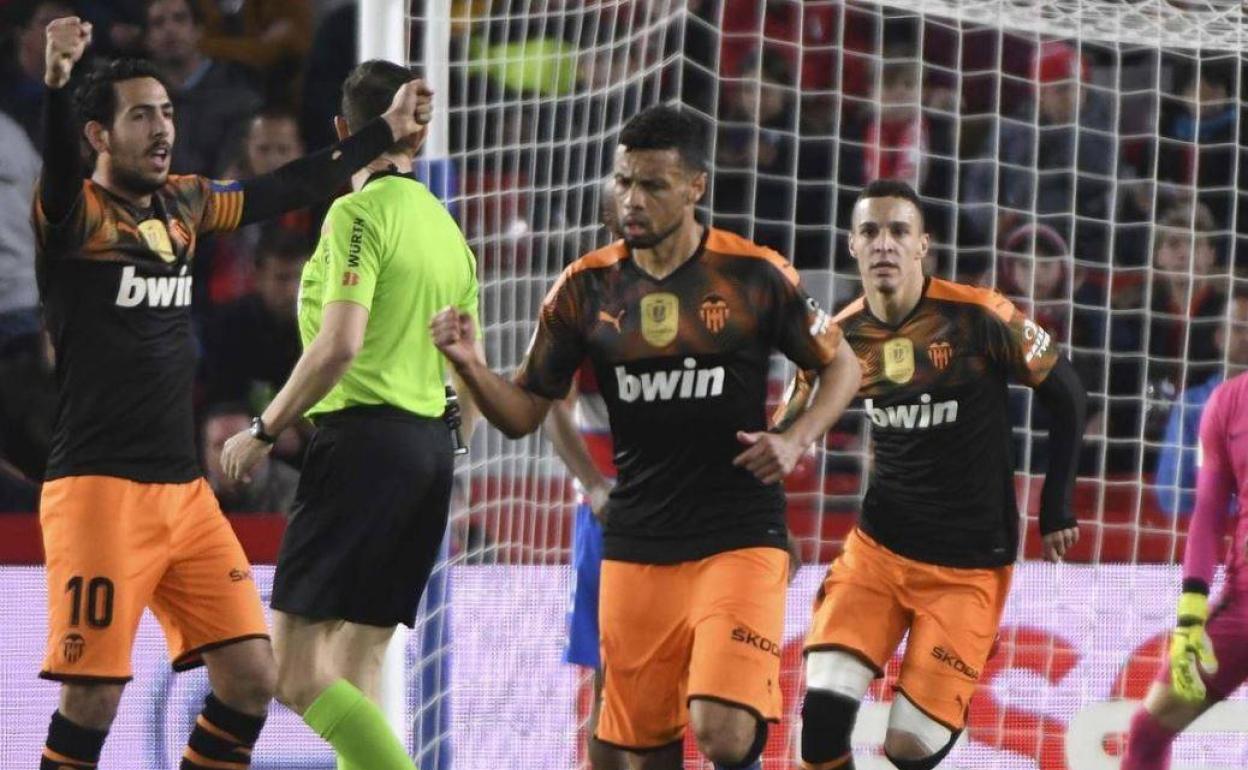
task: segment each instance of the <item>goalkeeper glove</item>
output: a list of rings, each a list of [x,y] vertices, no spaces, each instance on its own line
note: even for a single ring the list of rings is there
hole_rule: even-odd
[[[1193,702],[1202,702],[1206,696],[1206,688],[1201,673],[1210,674],[1216,673],[1218,665],[1212,646],[1205,629],[1209,613],[1207,595],[1196,591],[1185,591],[1181,596],[1178,606],[1178,622],[1171,641],[1170,654],[1172,688],[1180,698]]]

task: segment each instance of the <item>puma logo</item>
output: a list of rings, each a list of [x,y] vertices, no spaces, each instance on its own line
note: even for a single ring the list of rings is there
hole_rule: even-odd
[[[622,333],[622,318],[627,309],[621,309],[619,313],[613,316],[605,311],[599,310],[597,318],[598,321],[609,324],[614,327],[617,333]]]

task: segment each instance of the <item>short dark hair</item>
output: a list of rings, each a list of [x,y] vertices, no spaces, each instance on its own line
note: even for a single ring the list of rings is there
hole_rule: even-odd
[[[193,24],[198,27],[202,27],[204,23],[203,15],[195,0],[182,0],[189,12]],[[149,14],[152,6],[160,2],[168,2],[168,0],[146,0],[143,4],[143,15],[141,21],[141,25],[145,31],[149,26]]]
[[[288,261],[304,261],[311,255],[312,247],[307,237],[300,233],[291,230],[276,223],[267,223],[262,229],[254,253],[255,264],[258,266],[271,260]]]
[[[900,198],[913,204],[919,214],[921,225],[926,221],[921,200],[915,190],[907,182],[896,179],[877,179],[867,184],[857,197],[855,203],[866,199],[879,198]]]
[[[383,115],[390,106],[397,91],[414,77],[412,71],[405,67],[388,61],[374,59],[361,63],[353,69],[342,85],[341,112],[352,132],[357,131],[370,121]]]
[[[620,133],[618,143],[628,150],[676,150],[685,166],[696,173],[708,171],[703,125],[690,113],[669,105],[657,105],[639,113],[629,120]]]
[[[169,92],[169,87],[158,69],[148,60],[133,58],[122,58],[104,62],[90,71],[76,88],[74,96],[76,113],[81,125],[94,120],[109,127],[116,117],[117,95],[115,84],[129,80],[149,77],[159,81]]]

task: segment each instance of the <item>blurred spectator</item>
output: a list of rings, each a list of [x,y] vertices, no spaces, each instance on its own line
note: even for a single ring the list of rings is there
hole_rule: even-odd
[[[313,10],[308,0],[193,0],[204,24],[204,33],[199,45],[204,55],[248,67],[261,74],[266,101],[294,107],[299,93],[303,60],[310,48],[313,29]]]
[[[1086,281],[1086,271],[1073,263],[1067,243],[1055,229],[1045,224],[1020,226],[1006,236],[1001,252],[999,290],[1059,341],[1091,396],[1088,407],[1089,424],[1098,424],[1103,403],[1095,394],[1103,393],[1106,315],[1103,293],[1098,286]],[[1034,438],[1031,459],[1032,472],[1042,472],[1047,465],[1047,438]],[[1048,417],[1040,410],[1032,409],[1030,426],[1036,434],[1048,431]],[[1085,469],[1094,468],[1096,459],[1090,451],[1082,464]],[[1016,402],[1016,414],[1022,414],[1023,400]],[[1020,450],[1015,456],[1024,457]]]
[[[1231,222],[1237,150],[1238,101],[1232,97],[1233,70],[1216,62],[1198,61],[1177,100],[1163,100],[1160,145],[1157,173],[1159,181],[1177,184],[1182,191],[1196,190],[1197,200],[1209,207],[1217,223]]]
[[[929,129],[920,109],[920,67],[918,61],[893,55],[883,65],[878,113],[867,125],[864,146],[863,184],[880,178],[904,180],[916,189],[921,189],[928,148]]]
[[[1204,407],[1213,391],[1224,380],[1220,370],[1201,383],[1184,390],[1181,397],[1171,407],[1156,467],[1154,492],[1159,507],[1172,515],[1188,515],[1193,507],[1197,465],[1197,448],[1199,441],[1199,426]],[[1215,332],[1215,344],[1223,354],[1232,376],[1248,367],[1248,292],[1240,291],[1235,294],[1231,307],[1229,331],[1226,325],[1220,325]]]
[[[45,67],[45,28],[53,19],[74,14],[72,3],[55,0],[16,0],[3,9],[6,32],[2,41],[10,53],[6,55],[0,71],[0,111],[6,113],[22,127],[37,150],[42,151],[42,116],[44,88],[43,78]]]
[[[324,147],[337,141],[332,119],[340,112],[342,83],[356,63],[358,2],[351,2],[326,14],[318,24],[306,62],[300,110],[301,133],[306,146],[313,148]],[[449,94],[435,97],[448,98]]]
[[[20,346],[11,346],[6,355],[0,358],[0,459],[24,478],[37,483],[43,479],[51,444],[51,437],[55,419],[57,387],[54,371],[54,354],[50,339],[45,332],[26,339]]]
[[[999,117],[997,142],[989,140],[977,159],[964,165],[961,202],[966,206],[964,236],[972,246],[992,243],[995,216],[1002,216],[1001,230],[1008,232],[1020,217],[1034,216],[1060,230],[1081,260],[1105,261],[1107,257],[1109,203],[1115,156],[1111,136],[1113,125],[1103,100],[1091,98],[1091,89],[1083,86],[1090,70],[1084,58],[1066,42],[1041,43],[1032,60],[1032,78],[1037,87],[1035,103],[1020,115]],[[1073,242],[1068,234],[1073,224]]]
[[[1118,442],[1110,460],[1112,470],[1136,470],[1140,439],[1158,440],[1164,428],[1169,405],[1183,388],[1201,383],[1220,368],[1221,354],[1215,342],[1215,331],[1225,311],[1225,278],[1216,275],[1218,256],[1212,240],[1214,221],[1206,206],[1200,205],[1170,210],[1155,227],[1153,269],[1146,272],[1116,272],[1110,294],[1111,317],[1109,347],[1111,353],[1109,394],[1119,396],[1109,410],[1108,437]]]
[[[143,29],[147,0],[75,0],[79,15],[93,24],[93,37],[92,48],[97,56],[115,57],[122,56],[141,56],[144,50]]]
[[[299,130],[297,119],[293,112],[280,107],[263,109],[248,122],[242,145],[242,165],[240,177],[250,177],[269,173],[303,155],[305,151]]]
[[[33,191],[40,168],[40,159],[22,128],[5,114],[0,114],[0,168],[0,358],[5,356],[10,343],[36,335],[39,329],[38,302],[34,261],[35,244],[30,215]]]
[[[236,482],[226,477],[219,462],[226,439],[240,431],[247,429],[251,421],[250,415],[241,409],[224,407],[206,417],[202,432],[203,463],[206,477],[224,513],[276,513],[289,514],[298,485],[299,473],[282,462],[274,462],[267,456],[252,470],[250,481]]]
[[[260,414],[290,375],[302,349],[297,323],[297,302],[302,268],[310,253],[308,240],[270,223],[265,227],[255,253],[254,290],[235,301],[218,309],[209,319],[204,332],[204,402],[209,411],[227,404],[244,405],[251,414]],[[297,463],[303,448],[303,439],[294,428],[280,435],[274,455]]]
[[[303,238],[310,238],[315,228],[314,223],[322,220],[323,208],[296,210],[284,213],[267,223],[254,223],[227,234],[219,234],[207,241],[197,257],[197,280],[209,303],[214,306],[234,301],[251,290],[256,249],[265,228],[274,226]],[[270,107],[264,109],[248,120],[236,158],[229,165],[226,176],[233,178],[246,178],[270,172],[283,165],[302,156],[304,151],[294,114],[286,109]]]
[[[192,0],[149,0],[145,19],[145,42],[149,55],[169,83],[175,111],[177,146],[171,163],[174,173],[220,176],[243,128],[243,121],[260,107],[261,101],[251,73],[232,62],[215,60],[202,54],[199,47],[204,31],[202,20]]]

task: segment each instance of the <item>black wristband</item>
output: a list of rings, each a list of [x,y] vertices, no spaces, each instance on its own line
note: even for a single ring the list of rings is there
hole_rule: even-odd
[[[249,432],[251,436],[267,444],[273,445],[277,439],[266,431],[266,427],[261,417],[258,416],[253,418]]]

